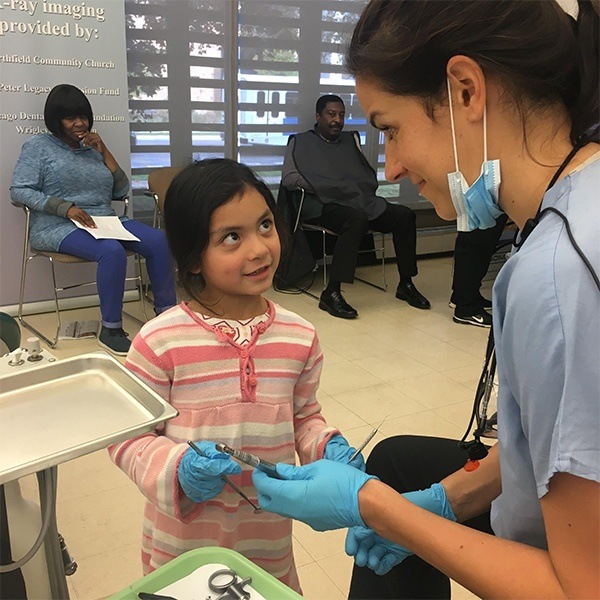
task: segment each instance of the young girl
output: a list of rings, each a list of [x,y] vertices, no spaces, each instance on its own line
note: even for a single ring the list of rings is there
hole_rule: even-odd
[[[278,306],[261,296],[269,289],[280,259],[280,245],[275,216],[275,200],[267,187],[248,167],[227,159],[209,159],[185,168],[177,177],[166,194],[165,225],[171,250],[178,266],[180,281],[191,298],[147,323],[133,341],[126,365],[179,411],[179,415],[154,432],[110,447],[110,454],[115,463],[128,474],[147,498],[142,545],[143,573],[147,573],[188,550],[205,546],[218,546],[236,550],[294,589],[300,591],[292,553],[291,520],[267,513],[255,514],[253,507],[222,481],[225,474],[257,505],[249,467],[242,468],[227,455],[215,451],[215,441],[256,454],[267,461],[295,463],[295,451],[303,464],[324,457],[347,463],[353,450],[335,428],[327,426],[315,396],[319,382],[323,359],[314,327],[297,315]],[[200,456],[187,445],[188,440],[198,441],[204,456]],[[365,468],[361,457],[353,464]]]

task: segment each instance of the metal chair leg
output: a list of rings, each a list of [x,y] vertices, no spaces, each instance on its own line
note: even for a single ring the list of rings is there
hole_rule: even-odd
[[[382,284],[374,283],[357,276],[355,276],[355,279],[365,284],[385,292],[387,289],[387,285],[385,257],[385,234],[380,232],[370,232],[379,235],[381,240],[381,246],[374,249],[375,253],[381,252]],[[320,231],[322,238],[323,272],[323,286],[324,290],[328,286],[327,269],[327,259],[330,257],[327,254],[326,235],[335,235],[334,233],[327,231],[323,228],[306,225],[305,226],[308,230],[315,231]],[[303,290],[303,292],[317,299],[320,298],[308,290]]]
[[[381,233],[381,249],[382,271],[383,286],[387,290],[388,285],[387,284],[386,276],[385,255],[385,234]]]
[[[59,334],[61,326],[61,322],[58,297],[58,290],[56,280],[55,266],[53,260],[50,256],[48,259],[50,262],[52,275],[54,295],[56,316],[57,325],[55,338],[52,347],[53,348],[57,345]]]
[[[26,274],[29,261],[40,256],[34,255],[25,258],[22,269],[21,287],[18,312],[18,320],[23,326],[45,342],[51,349],[57,348],[58,336],[60,328],[60,319],[57,294],[56,281],[54,270],[54,266],[51,259],[49,258],[52,267],[53,285],[55,303],[57,319],[57,329],[55,338],[51,339],[35,327],[24,318],[23,314],[24,294],[26,282]]]
[[[138,298],[140,302],[143,316],[145,320],[143,321],[137,317],[128,312],[123,309],[123,315],[126,316],[142,325],[149,320],[146,309],[146,296],[144,290],[144,282],[142,274],[141,258],[139,254],[135,253],[136,258],[138,273],[139,274],[135,277],[126,278],[126,281],[134,281],[139,295]]]
[[[383,285],[376,284],[362,278],[355,276],[355,279],[365,284],[385,292],[387,289],[387,285],[385,269],[385,234],[378,232],[372,232],[373,234],[377,234],[381,236],[382,267],[382,279]],[[374,250],[377,252],[378,248]]]
[[[326,242],[326,232],[322,230],[322,240],[323,262],[323,278],[324,282],[323,289],[327,288],[328,283],[327,276],[327,265]]]
[[[136,254],[137,260],[138,271],[139,285],[139,291],[142,313],[144,317],[145,321],[148,321],[148,316],[146,310],[146,303],[147,297],[145,289],[146,283],[144,280],[142,268],[142,263],[140,254]]]
[[[22,322],[23,320],[23,312],[24,296],[26,276],[27,266],[28,261],[27,252],[27,239],[25,236],[25,242],[23,250],[22,263],[22,267],[20,287],[20,291],[18,311],[18,320]]]

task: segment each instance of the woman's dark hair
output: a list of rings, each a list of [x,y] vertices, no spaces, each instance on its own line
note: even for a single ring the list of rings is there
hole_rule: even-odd
[[[364,10],[354,31],[346,57],[347,69],[355,76],[363,76],[388,93],[421,97],[428,113],[433,118],[433,103],[446,100],[446,64],[453,55],[465,55],[478,62],[486,75],[498,79],[518,105],[524,125],[528,110],[545,107],[562,99],[572,121],[571,137],[573,142],[599,121],[599,0],[579,0],[579,14],[576,22],[553,0],[371,0]]]
[[[89,127],[91,130],[93,123],[93,112],[89,101],[83,92],[73,85],[67,84],[61,84],[56,86],[50,91],[45,103],[44,112],[44,118],[47,129],[56,136],[60,136],[63,134],[62,119],[66,117],[81,116],[85,116],[89,122]]]
[[[216,209],[242,194],[249,188],[255,188],[263,197],[268,207],[274,215],[276,228],[284,251],[287,245],[286,231],[281,225],[275,199],[266,184],[247,166],[230,159],[204,159],[188,166],[176,176],[166,193],[164,209],[165,230],[170,248],[178,268],[179,281],[191,298],[199,302],[197,295],[205,288],[205,282],[202,276],[191,272],[199,263],[209,243],[209,231],[211,216]]]

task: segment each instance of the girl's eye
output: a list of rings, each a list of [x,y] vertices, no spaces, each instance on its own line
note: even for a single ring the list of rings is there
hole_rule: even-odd
[[[273,226],[273,221],[270,219],[266,219],[261,222],[260,227],[260,231],[263,232],[267,232],[271,230]]]
[[[232,232],[228,234],[222,239],[222,243],[226,244],[227,245],[232,245],[238,242],[240,238],[238,234],[234,232]]]

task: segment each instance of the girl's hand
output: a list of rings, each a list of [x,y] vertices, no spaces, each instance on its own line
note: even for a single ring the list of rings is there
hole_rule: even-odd
[[[214,442],[201,441],[197,443],[202,455],[197,454],[192,448],[188,449],[182,458],[177,470],[178,480],[182,489],[188,498],[198,503],[212,499],[220,493],[225,485],[222,475],[241,474],[242,470],[240,466],[232,460],[230,456],[216,450]]]
[[[348,461],[357,449],[350,447],[346,439],[342,436],[338,434],[333,436],[328,442],[325,448],[324,455],[325,459],[336,461],[344,464],[348,464],[365,472],[366,468],[365,462],[363,456],[359,453],[355,459],[351,462]]]
[[[71,206],[66,213],[66,217],[74,221],[76,221],[85,227],[92,228],[97,228],[97,227],[93,219],[87,212],[82,209],[75,206]]]

